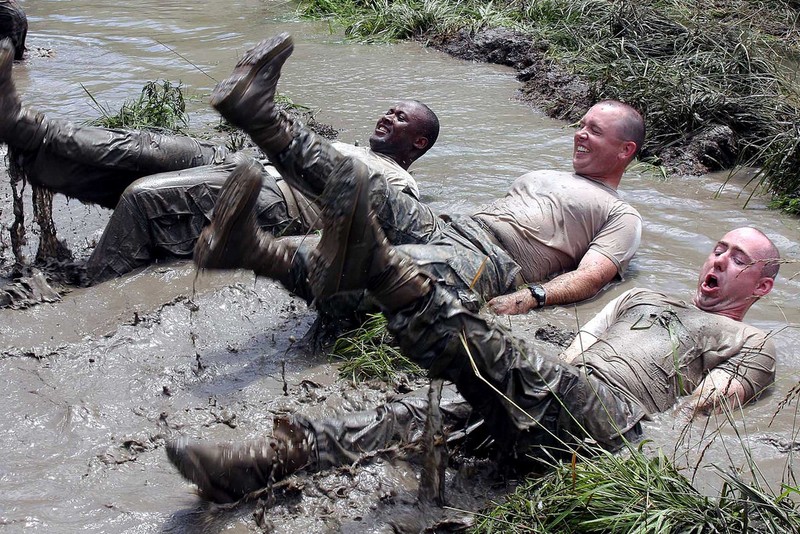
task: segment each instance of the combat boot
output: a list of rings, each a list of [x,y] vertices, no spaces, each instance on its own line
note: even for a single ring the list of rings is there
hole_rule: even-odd
[[[230,123],[246,132],[256,144],[272,159],[287,147],[292,140],[291,123],[275,106],[276,87],[281,73],[281,68],[293,51],[293,41],[289,33],[283,33],[275,37],[262,41],[246,53],[237,63],[231,76],[219,83],[212,92],[211,103]]]
[[[238,165],[231,173],[224,183],[214,208],[211,224],[202,230],[194,249],[193,259],[197,268],[212,269],[251,269],[258,275],[270,277],[288,285],[292,258],[295,248],[284,243],[258,227],[255,207],[262,184],[262,177],[259,166],[254,160],[246,160]]]
[[[248,494],[267,487],[310,464],[314,447],[313,435],[304,428],[285,419],[276,419],[272,437],[240,443],[209,444],[191,443],[184,438],[167,443],[166,449],[169,460],[176,467],[183,477],[197,485],[200,497],[218,503],[235,502]]]
[[[314,255],[314,263],[309,276],[316,298],[327,298],[339,292],[367,289],[384,309],[391,311],[403,309],[429,293],[433,288],[433,284],[427,275],[418,269],[415,263],[391,246],[378,225],[370,205],[369,186],[370,170],[358,160],[344,159],[335,167],[323,194],[323,226],[322,237]]]

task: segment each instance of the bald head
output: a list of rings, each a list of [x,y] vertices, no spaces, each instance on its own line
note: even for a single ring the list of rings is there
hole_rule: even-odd
[[[716,244],[701,270],[694,302],[699,309],[729,317],[741,321],[752,304],[772,290],[780,259],[778,251],[773,242],[760,230],[749,227],[741,227],[726,233]]]

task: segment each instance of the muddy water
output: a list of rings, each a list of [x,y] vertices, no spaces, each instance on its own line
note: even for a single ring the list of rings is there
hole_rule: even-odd
[[[336,386],[335,372],[323,357],[309,357],[296,343],[311,323],[314,314],[274,285],[243,273],[196,277],[186,264],[159,265],[89,290],[75,290],[61,302],[24,311],[0,311],[0,383],[7,393],[0,409],[0,525],[10,532],[177,532],[216,531],[251,532],[384,531],[388,523],[411,526],[408,514],[416,492],[413,468],[401,459],[384,457],[360,469],[302,479],[270,507],[248,503],[231,510],[205,509],[166,462],[162,439],[175,433],[208,439],[241,439],[265,432],[275,412],[294,411],[319,416],[372,404],[388,395],[380,386],[355,388]],[[298,44],[279,88],[296,101],[321,109],[318,118],[340,129],[343,141],[365,141],[379,112],[396,99],[412,96],[430,104],[442,117],[441,141],[414,167],[425,199],[442,211],[468,212],[501,194],[519,173],[541,167],[569,168],[570,129],[513,100],[517,84],[508,69],[458,61],[414,44],[367,46],[348,44],[322,24],[294,20],[291,3],[250,0],[210,3],[147,0],[123,4],[87,0],[22,2],[30,18],[30,60],[15,66],[14,76],[26,102],[54,116],[81,121],[97,115],[82,86],[102,105],[115,110],[151,79],[163,78],[184,83],[195,130],[204,131],[218,119],[205,103],[214,82],[224,77],[248,45],[279,31],[292,31]],[[714,239],[730,228],[751,223],[769,233],[787,258],[798,259],[798,221],[765,210],[759,198],[742,210],[745,179],[739,179],[716,196],[724,177],[663,180],[643,169],[633,169],[623,182],[624,196],[640,210],[645,220],[643,243],[626,281],[592,301],[570,309],[549,310],[509,321],[522,337],[531,338],[537,326],[549,322],[569,329],[588,318],[622,289],[642,285],[690,297],[697,270]],[[800,347],[797,265],[786,265],[773,293],[752,309],[747,320],[772,332],[780,354],[779,380],[772,393],[734,418],[770,484],[782,481],[795,435],[794,405],[772,417],[778,404],[799,380]],[[648,425],[649,435],[697,474],[698,483],[710,491],[720,484],[708,465],[743,467],[746,457],[728,425],[707,452],[700,427],[681,437],[668,413]],[[99,234],[109,214],[102,210],[57,198],[58,232],[79,252]],[[483,497],[472,493],[482,469],[468,466],[447,475],[453,507],[473,510]],[[8,191],[3,187],[0,218],[8,225]]]

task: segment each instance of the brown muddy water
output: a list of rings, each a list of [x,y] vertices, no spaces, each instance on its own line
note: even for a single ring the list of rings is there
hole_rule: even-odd
[[[162,264],[94,288],[74,290],[60,302],[20,311],[0,310],[0,384],[6,392],[0,411],[0,523],[7,532],[336,532],[418,531],[421,515],[413,510],[418,469],[402,457],[380,457],[356,469],[298,478],[274,503],[246,503],[230,509],[203,506],[169,464],[163,451],[164,437],[180,434],[209,440],[246,439],[266,432],[275,413],[286,411],[320,416],[371,405],[393,393],[378,385],[354,387],[336,381],[336,371],[324,357],[310,357],[296,344],[313,320],[313,312],[270,282],[242,273],[196,277],[189,264]],[[206,103],[210,90],[252,43],[280,31],[293,32],[297,45],[279,88],[294,100],[322,110],[317,118],[340,129],[343,141],[366,141],[379,113],[395,100],[411,97],[425,101],[440,115],[443,131],[437,146],[413,167],[425,199],[444,212],[469,212],[505,192],[512,179],[529,169],[570,167],[571,129],[514,100],[517,82],[506,68],[459,61],[412,43],[367,46],[346,43],[325,24],[297,21],[291,3],[259,0],[193,3],[174,0],[129,2],[21,0],[30,20],[29,60],[14,66],[14,76],[26,102],[53,116],[82,121],[98,115],[83,88],[111,110],[137,94],[145,82],[159,78],[182,82],[188,96],[193,129],[206,132],[218,119]],[[714,239],[735,226],[754,225],[769,233],[789,260],[800,257],[798,221],[766,210],[758,197],[744,210],[745,179],[737,179],[717,197],[724,176],[662,179],[642,168],[630,170],[622,185],[623,194],[644,216],[643,243],[626,280],[591,302],[570,308],[548,310],[508,321],[522,338],[531,339],[537,327],[547,323],[573,329],[623,289],[643,285],[690,298],[697,272]],[[736,431],[726,424],[718,434],[696,426],[682,438],[669,413],[647,425],[648,436],[677,459],[707,492],[720,486],[712,465],[728,470],[746,467],[746,453],[736,435],[742,436],[772,488],[788,478],[796,445],[796,403],[775,414],[779,403],[800,380],[800,347],[797,265],[785,265],[774,292],[751,310],[748,321],[772,332],[779,351],[778,382],[770,394],[735,417]],[[109,214],[104,210],[56,198],[58,232],[79,253],[98,236]],[[448,471],[448,498],[453,508],[472,511],[504,489],[497,479],[485,480],[481,464]],[[3,245],[7,245],[11,202],[5,178],[0,201]],[[704,447],[710,435],[719,437],[707,451]]]

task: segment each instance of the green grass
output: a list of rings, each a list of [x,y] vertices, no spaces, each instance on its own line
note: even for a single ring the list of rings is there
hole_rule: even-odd
[[[592,100],[611,98],[627,101],[645,113],[649,133],[644,153],[654,157],[694,136],[726,125],[736,133],[736,165],[762,168],[755,181],[775,195],[775,205],[796,214],[800,213],[797,200],[800,196],[800,115],[797,110],[800,99],[793,66],[800,55],[800,33],[797,29],[797,5],[789,0],[754,1],[750,0],[712,1],[702,4],[686,0],[609,1],[605,0],[502,0],[491,2],[471,0],[301,0],[299,10],[304,16],[333,18],[350,37],[366,41],[420,38],[424,40],[460,29],[473,31],[479,28],[504,26],[529,35],[535,49],[543,52],[545,58],[567,69],[589,85]],[[730,168],[731,162],[720,162],[721,167]]]
[[[373,379],[379,379],[389,383],[396,383],[403,374],[422,376],[423,372],[416,364],[401,354],[399,350],[393,345],[391,335],[386,328],[387,322],[384,316],[379,313],[370,315],[362,326],[341,336],[335,343],[332,350],[332,356],[341,361],[340,370],[340,377],[357,382]]]
[[[91,125],[109,128],[144,129],[155,129],[181,133],[188,123],[185,107],[185,102],[180,82],[176,86],[167,80],[146,82],[138,98],[124,102],[118,112],[113,112],[107,107],[102,106],[84,86],[84,90],[90,98],[100,115],[98,119],[91,121]]]
[[[484,514],[480,515],[472,532],[607,533],[665,534],[678,533],[776,533],[797,532],[800,525],[800,515],[796,506],[788,496],[798,492],[793,487],[776,497],[752,483],[745,483],[738,474],[720,473],[725,481],[719,496],[713,498],[703,495],[679,472],[671,461],[660,452],[654,456],[646,455],[640,447],[622,455],[596,450],[594,456],[578,456],[575,462],[557,462],[546,476],[525,479],[511,496]]]

